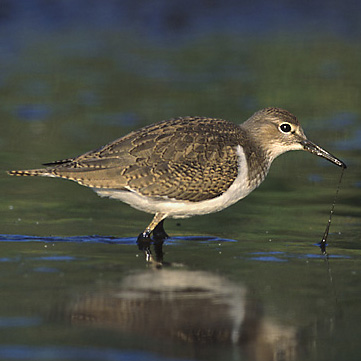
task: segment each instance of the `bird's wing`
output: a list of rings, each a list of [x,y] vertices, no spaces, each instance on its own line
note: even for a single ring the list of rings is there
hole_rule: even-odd
[[[103,188],[133,191],[145,196],[167,198],[179,200],[198,201],[214,198],[225,192],[237,177],[238,171],[238,160],[236,148],[242,137],[242,129],[230,122],[218,119],[191,117],[173,119],[157,123],[140,129],[110,143],[99,149],[88,152],[78,157],[48,164],[47,170],[54,176],[70,179],[87,186],[95,188]]]

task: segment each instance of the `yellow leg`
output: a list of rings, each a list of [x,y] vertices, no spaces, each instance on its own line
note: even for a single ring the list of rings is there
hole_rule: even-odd
[[[143,233],[143,237],[149,237],[150,233],[154,230],[157,225],[166,218],[167,215],[163,213],[156,213],[151,222],[148,226]]]

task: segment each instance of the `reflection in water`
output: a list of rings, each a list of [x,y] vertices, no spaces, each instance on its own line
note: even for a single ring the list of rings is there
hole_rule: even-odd
[[[163,246],[165,239],[169,244],[169,241],[174,242],[178,240],[203,242],[206,243],[214,241],[221,242],[237,242],[232,239],[227,239],[215,237],[205,236],[187,236],[179,237],[165,238],[161,235],[160,237],[155,233],[152,238],[144,239],[138,236],[137,242],[138,248],[145,253],[146,261],[156,267],[161,268],[165,264],[170,265],[166,262],[164,263],[164,257]],[[154,253],[152,253],[151,248],[152,244],[153,246]]]
[[[120,285],[103,286],[101,290],[93,291],[80,295],[74,300],[67,304],[61,314],[74,325],[86,326],[100,328],[116,329],[133,336],[138,340],[152,341],[155,345],[161,340],[162,346],[152,351],[170,353],[175,343],[181,344],[186,357],[205,358],[213,347],[222,347],[223,352],[232,352],[229,359],[274,360],[294,360],[297,342],[295,328],[277,324],[265,318],[260,303],[250,296],[246,289],[223,278],[206,272],[162,269],[127,276]]]

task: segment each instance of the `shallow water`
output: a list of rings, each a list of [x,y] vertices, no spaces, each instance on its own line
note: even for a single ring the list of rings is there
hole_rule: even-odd
[[[1,200],[0,207],[0,360],[238,360],[359,360],[361,281],[361,160],[360,73],[361,50],[358,42],[324,33],[314,37],[302,31],[290,34],[281,29],[270,37],[267,33],[249,36],[245,28],[209,28],[205,17],[197,28],[192,21],[194,34],[186,27],[168,34],[152,23],[151,35],[144,31],[144,24],[122,26],[89,21],[74,23],[58,14],[51,27],[37,11],[37,27],[28,27],[28,16],[16,18],[2,25],[0,37],[3,53],[0,64],[4,70],[0,78],[1,105],[0,148],[3,170],[39,167],[41,163],[73,156],[95,148],[146,124],[171,117],[185,115],[213,116],[241,122],[263,106],[282,106],[296,114],[309,138],[346,162],[348,166],[343,178],[328,239],[328,259],[322,255],[318,246],[324,232],[340,174],[338,167],[304,152],[291,152],[275,160],[266,181],[248,197],[220,213],[180,220],[165,220],[165,228],[170,237],[163,246],[165,266],[161,269],[147,265],[136,244],[136,237],[152,218],[117,201],[100,198],[89,189],[63,180],[9,177],[3,171],[0,177]],[[95,9],[92,14],[91,19],[98,19]],[[207,16],[218,17],[212,10]],[[111,9],[110,2],[102,11]]]

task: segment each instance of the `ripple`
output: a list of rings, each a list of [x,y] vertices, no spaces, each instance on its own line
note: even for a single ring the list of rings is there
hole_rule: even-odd
[[[257,257],[251,257],[250,259],[252,260],[266,262],[287,262],[288,260],[272,256],[261,256]]]
[[[137,242],[137,237],[123,237],[119,238],[110,236],[88,235],[81,236],[59,237],[43,237],[23,235],[8,235],[0,234],[0,242],[38,242],[51,243],[62,242],[85,243],[101,243],[110,244],[133,245]],[[216,237],[208,236],[180,236],[176,237],[172,237],[166,240],[166,242],[172,244],[176,244],[182,241],[188,241],[204,243],[213,242],[237,242],[236,240]]]
[[[119,243],[132,245],[136,243],[136,238],[118,238],[109,236],[89,235],[80,236],[60,237],[55,236],[53,237],[50,236],[46,237],[33,236],[23,235],[12,235],[0,234],[0,242],[40,242],[49,243],[62,242],[85,243],[102,243],[117,244]]]
[[[19,327],[30,327],[39,325],[42,321],[38,318],[32,317],[0,317],[0,328]]]
[[[173,358],[168,358],[144,352],[139,352],[125,351],[113,349],[105,349],[86,347],[61,347],[56,346],[42,347],[35,347],[19,345],[14,345],[8,346],[4,345],[0,347],[0,360],[35,360],[39,361],[43,360],[52,361],[60,360],[77,361],[83,360],[92,361],[170,361],[176,360]],[[182,360],[177,357],[177,361],[187,361],[184,359]]]
[[[171,243],[174,244],[179,243],[183,241],[189,241],[202,243],[217,242],[221,243],[226,242],[237,242],[236,240],[209,236],[180,236],[176,237],[172,237],[166,240],[167,243]]]
[[[244,257],[239,257],[237,258],[252,260],[252,261],[271,262],[287,262],[293,259],[325,259],[325,255],[321,254],[322,253],[316,254],[309,254],[311,253],[303,254],[297,254],[289,253],[278,251],[272,251],[268,252],[253,252],[249,253]],[[327,257],[330,259],[347,259],[352,258],[347,255],[343,255],[329,254]]]

